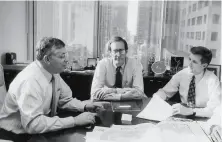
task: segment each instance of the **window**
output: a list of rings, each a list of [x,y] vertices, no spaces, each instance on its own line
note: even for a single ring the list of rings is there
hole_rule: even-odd
[[[203,24],[202,23],[202,16],[198,16],[197,19],[197,25]]]
[[[196,11],[196,4],[197,3],[193,4],[193,9],[192,10],[193,12]]]
[[[196,32],[196,40],[201,40],[201,32]]]
[[[204,15],[204,24],[206,24],[207,19],[207,15]]]
[[[191,13],[191,6],[189,6],[189,13]]]
[[[191,32],[191,39],[194,39],[194,32]]]
[[[220,15],[216,14],[213,14],[212,21],[213,24],[219,24]]]
[[[212,5],[215,6],[221,6],[221,1],[212,1]]]
[[[189,45],[186,45],[186,47],[185,52],[189,52]]]
[[[188,19],[187,24],[187,26],[190,26],[190,19]]]
[[[202,32],[202,40],[205,40],[205,32]]]
[[[187,32],[187,39],[189,39],[189,34],[191,33]]]
[[[206,33],[198,30],[198,26],[184,28],[187,26],[199,25],[207,22],[207,12],[198,9],[201,2],[194,2],[195,4],[191,1],[186,3],[179,1],[98,1],[35,1],[36,9],[34,26],[36,30],[35,41],[37,41],[43,36],[53,36],[61,39],[66,43],[68,51],[71,53],[70,61],[77,60],[82,67],[86,66],[87,58],[95,58],[100,57],[100,59],[106,56],[105,49],[106,44],[109,39],[114,36],[120,36],[126,39],[129,47],[128,54],[129,57],[139,57],[139,53],[136,49],[144,43],[145,39],[149,46],[155,49],[155,57],[157,60],[161,58],[165,50],[170,53],[177,55],[178,50],[182,50],[187,52],[191,44],[195,45],[199,43],[197,40],[205,40],[207,36]],[[212,14],[212,23],[219,23],[216,27],[220,26],[220,17]],[[217,40],[219,33],[213,34],[211,36],[212,41]],[[210,26],[206,26],[204,31],[212,31]],[[187,17],[185,16],[192,11],[196,11]],[[188,43],[189,39],[193,39],[192,43]],[[202,7],[203,7],[205,2],[202,2]],[[208,39],[205,44],[208,45]]]
[[[186,9],[185,7],[182,11],[182,16],[186,16]]]
[[[212,57],[215,58],[216,58],[216,56],[217,50],[215,49],[210,49],[212,53]]]
[[[198,4],[198,9],[200,10],[202,7],[202,1],[199,1]]]
[[[192,25],[195,25],[195,18],[196,17],[192,18]]]
[[[208,6],[208,1],[205,1],[204,4],[205,7]]]
[[[212,32],[211,35],[211,41],[216,41],[217,40],[218,32]]]
[[[94,48],[96,45],[95,41],[92,37],[95,35],[94,30],[95,23],[94,19],[95,15],[95,10],[96,2],[90,1],[92,2],[86,1],[70,1],[72,2],[64,1],[37,1],[37,37],[37,41],[42,37],[47,36],[51,36],[56,37],[62,39],[66,43],[69,54],[69,62],[77,61],[81,66],[85,67],[87,62],[87,58],[91,58],[96,56]]]

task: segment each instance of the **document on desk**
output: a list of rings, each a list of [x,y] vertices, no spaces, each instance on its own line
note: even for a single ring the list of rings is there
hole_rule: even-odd
[[[147,142],[147,140],[158,142],[211,142],[207,136],[201,128],[199,124],[195,122],[181,122],[167,121],[163,121],[159,123],[158,123],[154,129],[150,129],[144,133],[140,139],[137,141],[142,142]]]
[[[166,120],[168,117],[172,116],[172,109],[171,105],[170,105],[166,102],[160,98],[158,97],[160,96],[154,96],[150,101],[146,107],[137,115],[137,117],[145,119],[160,121]]]
[[[105,130],[104,128],[103,130],[101,129],[93,130],[93,132],[88,132],[86,135],[86,142],[91,142],[91,141],[96,139],[100,142],[104,141],[117,142],[126,142],[124,141],[130,142],[134,142],[138,140],[144,133],[145,132],[149,129],[154,127],[156,125],[149,123],[141,123],[143,124],[133,125],[114,125],[111,127]],[[93,134],[96,133],[95,135]],[[100,133],[101,132],[103,133]],[[98,136],[95,136],[96,135]]]

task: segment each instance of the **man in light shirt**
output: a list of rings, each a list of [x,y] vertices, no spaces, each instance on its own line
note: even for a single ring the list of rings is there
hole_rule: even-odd
[[[163,99],[166,100],[172,97],[178,90],[180,94],[181,103],[174,104],[172,107],[173,109],[173,115],[179,114],[181,115],[188,116],[211,117],[215,108],[220,104],[220,83],[218,77],[212,72],[207,70],[207,68],[210,63],[212,58],[212,54],[210,50],[204,47],[199,46],[197,47],[192,47],[190,51],[191,51],[189,58],[190,64],[189,62],[189,67],[182,70],[175,74],[172,78],[164,87],[154,94],[159,96]],[[190,96],[191,92],[195,93]],[[194,88],[190,87],[194,84]],[[193,79],[193,83],[191,83],[192,81]]]
[[[208,134],[210,135],[212,140],[215,142],[222,142],[222,137],[221,133],[222,135],[221,122],[221,118],[222,108],[221,108],[222,106],[221,105],[217,107],[214,112],[212,117],[207,121],[207,125],[206,129],[207,133]]]
[[[96,111],[103,107],[100,103],[82,102],[72,97],[72,92],[68,85],[62,79],[59,74],[66,68],[67,62],[67,53],[64,42],[57,38],[45,37],[40,40],[36,46],[37,50],[37,60],[28,65],[26,68],[21,71],[11,83],[3,105],[0,111],[0,140],[6,132],[10,132],[13,134],[23,134],[27,133],[32,134],[41,133],[79,126],[95,123],[95,117],[96,113],[90,113]],[[59,108],[77,112],[89,111],[91,112],[85,112],[80,114],[75,117],[69,116],[70,117],[61,118],[56,115],[56,110],[57,106]]]
[[[145,97],[143,84],[142,67],[141,63],[137,60],[133,58],[129,58],[127,57],[128,47],[127,43],[123,38],[119,37],[113,37],[107,44],[107,49],[110,56],[109,58],[105,58],[100,61],[99,62],[97,66],[95,71],[91,88],[91,99],[96,100],[131,100],[140,99],[143,97]]]

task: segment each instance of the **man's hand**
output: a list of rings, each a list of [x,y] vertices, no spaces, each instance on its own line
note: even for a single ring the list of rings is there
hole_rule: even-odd
[[[106,94],[103,99],[103,100],[110,101],[116,101],[120,100],[120,98],[121,94],[111,93],[110,94]]]
[[[213,141],[214,142],[222,142],[221,133],[221,129],[222,131],[221,126],[217,125],[213,125],[211,128],[211,133],[210,134],[211,138]]]
[[[140,95],[139,94],[136,90],[132,89],[132,90],[126,92],[121,95],[121,100],[137,100],[142,99],[142,96]]]
[[[117,92],[116,88],[107,88],[105,92],[105,94],[117,93]]]
[[[187,116],[189,115],[192,115],[193,113],[193,112],[192,108],[189,108],[182,105],[178,103],[173,105],[172,104],[173,114],[174,115],[178,114]]]
[[[74,118],[74,125],[77,126],[81,126],[89,124],[94,124],[95,122],[95,118],[96,114],[94,113],[86,112],[84,112],[79,115],[75,117]]]
[[[133,88],[116,88],[117,92],[117,94],[123,94],[129,91],[131,91],[135,89]]]
[[[93,112],[97,112],[105,109],[104,108],[104,107],[102,102],[89,102],[89,103],[85,105],[85,111]]]

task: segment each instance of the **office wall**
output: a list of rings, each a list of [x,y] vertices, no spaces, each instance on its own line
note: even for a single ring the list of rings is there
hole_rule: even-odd
[[[17,55],[17,61],[21,62],[27,60],[27,47],[26,22],[26,2],[24,1],[0,1],[0,57],[1,55],[0,62],[3,64],[5,62],[4,55],[7,52],[15,52]]]

